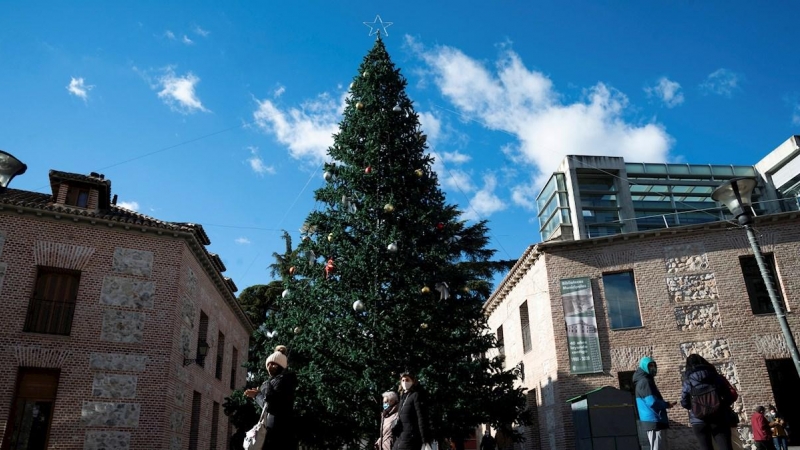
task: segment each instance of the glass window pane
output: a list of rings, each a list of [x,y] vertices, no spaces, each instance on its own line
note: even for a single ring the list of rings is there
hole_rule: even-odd
[[[650,163],[646,164],[646,172],[649,174],[661,174],[666,175],[667,173],[667,169],[665,164],[659,164]]]
[[[711,166],[713,175],[716,176],[730,177],[733,176],[733,168],[730,166],[713,165],[715,166]]]
[[[641,174],[645,173],[644,166],[644,164],[640,163],[625,163],[626,170],[628,174]]]
[[[687,175],[690,173],[689,168],[689,166],[685,164],[669,164],[668,167],[669,173],[672,175]]]
[[[610,322],[611,329],[615,329],[641,327],[642,325],[636,288],[632,271],[603,275],[603,283]]]
[[[733,166],[733,169],[735,176],[751,176],[751,177],[756,175],[755,170],[752,166]]]
[[[691,165],[690,167],[690,171],[692,174],[699,175],[711,175],[711,167],[706,165]]]

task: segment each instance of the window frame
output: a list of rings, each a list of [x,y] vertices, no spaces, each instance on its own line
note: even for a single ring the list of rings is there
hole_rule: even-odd
[[[770,299],[756,259],[753,254],[739,255],[740,267],[748,298],[752,314],[758,316],[767,316],[775,314],[774,308]],[[774,252],[769,252],[762,255],[768,267],[777,294],[784,313],[790,311],[786,302],[782,284],[779,276],[777,263]],[[768,299],[767,305],[769,310],[756,311],[754,305],[754,300],[764,296]],[[745,271],[744,261],[748,260],[748,269],[753,271],[749,278]],[[760,295],[761,291],[754,284],[760,285],[763,289],[763,295]]]
[[[38,265],[36,269],[36,274],[32,292],[29,299],[22,332],[31,333],[70,336],[74,318],[74,314],[77,304],[82,272],[77,270]],[[62,279],[53,281],[45,278],[54,275]],[[58,314],[59,319],[55,319],[57,323],[52,323],[54,314]]]
[[[639,297],[635,274],[635,270],[632,268],[606,272],[603,272],[600,277],[603,284],[603,295],[605,303],[609,329],[613,331],[619,331],[644,328],[644,322],[642,316],[642,305]],[[639,320],[639,325],[629,326],[614,327],[612,319],[612,305],[606,287],[605,277],[608,276],[623,274],[624,273],[629,273],[633,284],[633,289],[636,300],[637,308],[637,312]]]
[[[521,336],[522,338],[523,354],[529,353],[532,349],[532,340],[529,314],[528,301],[526,300],[521,303],[519,307]]]

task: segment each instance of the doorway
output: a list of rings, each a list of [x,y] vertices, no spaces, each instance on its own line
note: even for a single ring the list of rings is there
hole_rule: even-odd
[[[32,368],[20,368],[18,372],[16,389],[6,429],[6,433],[2,447],[12,450],[45,450],[48,445],[50,427],[58,385],[59,371],[55,370]]]
[[[776,408],[783,417],[788,425],[796,430],[800,430],[800,379],[792,359],[784,359],[766,360],[766,364],[768,372]],[[800,438],[795,432],[789,439],[791,445],[798,445]]]

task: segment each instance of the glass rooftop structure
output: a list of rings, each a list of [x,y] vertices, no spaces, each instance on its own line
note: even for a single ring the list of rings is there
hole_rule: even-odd
[[[776,201],[775,188],[760,174],[755,166],[647,163],[629,163],[618,157],[567,156],[546,184],[537,198],[538,215],[541,240],[575,240],[732,219],[727,209],[710,198],[713,190],[723,182],[735,177],[754,177],[760,182],[753,194],[754,210],[757,216],[797,208],[795,201],[791,207],[784,202]],[[800,192],[800,175],[793,186]]]

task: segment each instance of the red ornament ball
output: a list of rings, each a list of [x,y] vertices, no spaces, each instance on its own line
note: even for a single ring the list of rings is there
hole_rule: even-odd
[[[441,231],[442,230],[443,230],[445,226],[444,223],[440,222],[436,225],[437,230]]]
[[[371,174],[372,172],[372,168],[371,166],[367,166],[365,169],[365,173],[367,174]]]

